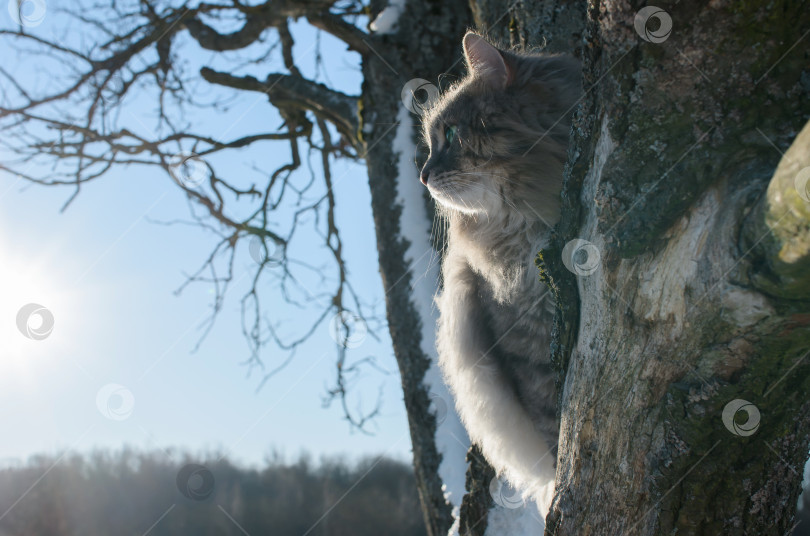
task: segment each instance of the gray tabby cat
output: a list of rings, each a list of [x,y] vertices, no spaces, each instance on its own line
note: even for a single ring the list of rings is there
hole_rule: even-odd
[[[554,302],[539,278],[533,260],[538,251],[546,245],[551,227],[559,218],[559,197],[573,108],[582,94],[580,65],[573,57],[509,52],[497,49],[478,34],[469,32],[462,40],[469,74],[452,88],[424,115],[423,128],[431,153],[420,174],[448,224],[448,245],[442,269],[445,289],[437,299],[440,315],[437,337],[440,368],[455,398],[457,409],[470,435],[499,474],[536,502],[545,515],[553,490],[558,432],[555,385],[550,363],[550,338]]]

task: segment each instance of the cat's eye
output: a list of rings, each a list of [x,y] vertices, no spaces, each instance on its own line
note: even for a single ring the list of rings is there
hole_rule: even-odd
[[[445,134],[446,140],[448,144],[452,144],[456,137],[457,130],[457,126],[450,126],[445,129]]]

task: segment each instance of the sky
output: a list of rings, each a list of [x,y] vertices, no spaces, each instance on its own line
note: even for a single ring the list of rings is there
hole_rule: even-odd
[[[353,386],[351,402],[369,410],[382,392],[382,410],[365,435],[345,422],[339,403],[325,409],[321,401],[334,381],[337,347],[324,321],[285,369],[260,386],[262,374],[243,365],[250,353],[240,328],[239,300],[247,289],[255,267],[245,242],[237,250],[235,280],[212,331],[195,352],[213,296],[212,286],[200,283],[189,286],[178,296],[174,292],[211,252],[217,237],[195,226],[161,225],[159,221],[189,218],[187,198],[165,172],[153,167],[118,168],[84,187],[74,202],[61,214],[60,209],[72,192],[66,188],[36,186],[0,170],[0,430],[0,465],[18,464],[34,453],[86,452],[96,448],[117,449],[126,445],[146,449],[182,449],[205,456],[214,451],[238,463],[258,465],[273,451],[293,459],[305,450],[315,457],[382,455],[410,461],[410,443],[399,378],[386,325],[372,325],[373,334],[361,338],[349,354],[352,360],[373,355],[379,369],[369,368]],[[333,168],[339,227],[352,280],[364,301],[382,316],[384,307],[366,173],[362,165],[337,162]],[[224,116],[205,118],[205,128],[226,138],[272,130],[278,122],[265,98],[257,94],[238,96]],[[356,94],[361,80],[355,57],[324,35],[321,48],[330,86]],[[216,159],[217,168],[237,177],[248,176],[256,161],[271,168],[288,157],[289,148],[282,143],[267,143],[254,153],[234,152]],[[281,326],[282,335],[294,336],[311,323],[318,309],[297,310],[280,298],[272,280],[263,283],[269,313]],[[297,42],[295,53],[305,74],[314,72],[314,33],[303,22],[292,27]],[[151,105],[148,99],[133,98],[123,120],[133,128],[148,131]],[[37,72],[18,58],[8,57],[1,63],[22,80],[36,80]],[[46,35],[60,25],[58,2],[48,2],[48,12],[36,31]],[[186,47],[189,72],[221,60]],[[304,257],[325,254],[316,248],[317,235],[304,233],[296,246]],[[19,326],[17,316],[26,304],[39,304],[48,311]],[[269,369],[286,359],[286,353],[270,349],[261,355]],[[50,312],[54,327],[43,339],[35,333],[46,328]],[[273,71],[274,65],[253,66],[256,73]],[[304,279],[314,294],[318,282]]]

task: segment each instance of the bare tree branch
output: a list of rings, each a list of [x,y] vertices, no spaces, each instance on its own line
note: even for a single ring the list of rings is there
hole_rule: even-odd
[[[364,55],[371,53],[371,49],[367,41],[371,37],[354,25],[349,23],[343,18],[327,12],[321,12],[316,14],[308,14],[307,19],[312,25],[336,37],[348,45],[350,49]]]
[[[112,0],[91,10],[64,10],[78,32],[87,29],[87,39],[63,42],[48,34],[32,35],[23,31],[0,30],[0,39],[6,39],[22,56],[35,54],[60,63],[66,71],[35,88],[6,67],[0,68],[0,81],[7,90],[0,108],[0,125],[5,131],[0,145],[17,157],[3,162],[0,168],[38,185],[73,187],[63,210],[77,197],[83,185],[104,176],[113,166],[139,165],[166,173],[188,198],[191,221],[157,222],[166,225],[181,223],[199,226],[217,236],[216,245],[175,291],[179,294],[194,282],[213,286],[210,314],[201,324],[197,349],[211,330],[234,282],[238,244],[246,245],[255,263],[249,289],[241,298],[242,329],[250,351],[246,364],[264,369],[263,349],[271,342],[288,356],[265,372],[259,386],[289,362],[298,348],[333,315],[351,314],[363,318],[365,311],[349,280],[337,223],[329,157],[358,158],[358,99],[303,77],[293,55],[294,40],[287,20],[312,15],[328,33],[345,37],[356,51],[365,34],[350,23],[365,11],[360,2],[276,0],[258,5],[201,3],[193,7],[174,7],[150,0],[124,5]],[[196,73],[189,78],[173,46],[179,34],[185,33],[203,49],[219,52],[239,50],[264,41],[269,30],[278,32],[278,42],[257,58],[242,65],[262,66],[273,51],[280,52],[288,74],[274,73],[261,82],[254,77],[202,68],[202,80],[217,87],[266,93],[271,114],[283,123],[269,130],[228,137],[215,135],[196,124],[215,111],[223,112],[230,103],[220,97],[199,103]],[[251,167],[259,179],[248,180],[218,167],[216,158],[227,151],[252,149],[268,142],[286,142],[289,160]],[[292,334],[283,331],[264,306],[267,277],[277,282],[281,297],[292,306],[317,310],[312,323]],[[324,239],[320,247],[329,254],[327,264],[321,267],[290,255],[289,247],[307,225]],[[378,407],[367,413],[348,402],[347,380],[339,373],[340,399],[348,421],[362,429],[377,413]],[[141,117],[126,112],[129,97],[153,99],[157,126],[151,133]],[[324,181],[318,181],[309,159],[312,151],[318,151]],[[347,347],[338,345],[339,372],[347,356]],[[276,213],[282,209],[293,218],[284,222]],[[299,172],[304,162],[310,170],[309,180]],[[319,282],[315,291],[308,288],[315,277]],[[351,365],[356,372],[368,358]],[[342,143],[331,142],[336,129]]]
[[[306,111],[311,111],[335,125],[341,133],[349,139],[354,147],[359,145],[357,133],[358,126],[357,113],[357,97],[351,96],[332,90],[324,85],[290,75],[278,74],[269,74],[263,82],[251,76],[240,77],[203,67],[200,74],[209,82],[237,89],[255,91],[265,93],[273,104],[280,108],[290,108]]]

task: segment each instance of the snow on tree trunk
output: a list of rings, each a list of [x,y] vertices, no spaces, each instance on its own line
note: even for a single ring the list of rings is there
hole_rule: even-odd
[[[438,473],[443,485],[444,495],[453,507],[453,517],[457,519],[462,497],[465,493],[466,454],[470,441],[454,407],[452,397],[439,372],[435,336],[438,311],[433,299],[438,290],[440,270],[440,256],[429,239],[433,231],[426,201],[426,190],[419,180],[419,171],[410,157],[417,151],[414,142],[414,124],[412,113],[404,106],[398,112],[396,134],[393,143],[393,151],[398,157],[397,184],[397,203],[402,207],[401,218],[402,237],[410,244],[405,253],[405,260],[409,265],[412,278],[410,289],[411,297],[420,320],[421,330],[421,350],[430,360],[430,365],[424,376],[423,383],[428,391],[436,421],[436,446],[441,458]]]
[[[468,440],[436,368],[435,332],[436,312],[432,300],[437,287],[439,270],[437,255],[430,242],[431,217],[414,161],[417,122],[401,101],[402,88],[413,78],[422,78],[437,83],[438,75],[449,70],[460,53],[461,38],[470,20],[468,4],[460,0],[442,2],[442,9],[436,11],[428,2],[372,2],[372,18],[378,31],[367,41],[373,52],[365,56],[362,67],[364,79],[360,111],[360,137],[365,147],[381,273],[386,294],[386,308],[393,345],[400,371],[413,448],[415,474],[429,536],[445,536],[451,528],[464,491],[465,452]],[[388,7],[381,19],[376,18]]]

